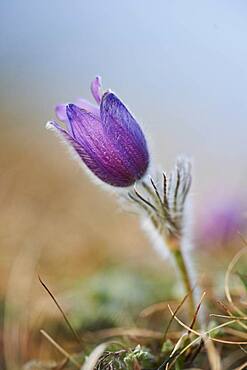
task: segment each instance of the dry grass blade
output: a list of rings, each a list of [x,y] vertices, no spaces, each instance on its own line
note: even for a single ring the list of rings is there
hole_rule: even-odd
[[[232,319],[241,320],[239,321],[243,320],[243,321],[247,320],[247,317],[246,316],[242,317],[232,315],[228,315],[214,314],[210,314],[210,316],[216,317],[230,319]]]
[[[141,311],[139,315],[141,318],[145,318],[160,311],[164,311],[167,307],[167,302],[159,302],[161,303],[156,303],[149,306],[145,308]]]
[[[174,347],[172,352],[171,353],[169,357],[172,358],[174,355],[178,350],[180,346],[180,345],[182,342],[185,336],[187,336],[187,334],[185,334],[181,335],[181,336]]]
[[[79,344],[82,344],[82,340],[81,339],[70,323],[69,320],[63,310],[55,297],[44,282],[43,281],[39,275],[38,276],[39,280],[42,285],[48,294],[49,294],[56,306],[59,310],[63,317],[66,323],[70,330],[73,334],[75,338]]]
[[[187,334],[183,334],[179,339],[173,349],[173,350],[170,355],[168,360],[166,360],[166,368],[164,369],[168,370],[171,363],[169,362],[171,361],[175,358],[174,357],[176,358],[176,355],[183,340],[186,335]],[[158,370],[161,370],[162,366],[163,366],[165,365],[161,365]]]
[[[173,350],[169,356],[169,358],[164,361],[159,367],[157,370],[163,370],[165,365],[165,369],[167,370],[169,367],[170,361],[171,361],[176,357],[178,349],[180,345],[180,344],[185,336],[187,335],[185,334],[182,335],[181,334],[178,340],[173,349]]]
[[[200,340],[203,338],[200,336],[197,337],[197,338],[192,341],[185,347],[180,351],[174,359],[169,365],[166,369],[166,370],[173,366],[177,359],[185,353],[186,353],[186,351]],[[210,354],[209,360],[211,365],[211,369],[214,370],[221,370],[221,368],[219,356],[217,356],[217,361],[215,356],[212,356],[212,351],[211,353],[208,351]],[[205,340],[204,342],[207,347],[207,343]],[[215,350],[214,348],[214,352],[215,354]]]
[[[50,337],[50,335],[43,330],[40,330],[41,334],[64,356],[79,369],[81,368],[81,365],[65,350],[56,342],[55,341],[54,339]]]
[[[173,312],[169,304],[168,303],[168,308],[173,318],[174,319],[189,332],[193,333],[198,336],[201,336],[202,334],[192,328],[191,328],[180,320],[176,315],[175,312]]]
[[[230,316],[233,316],[230,310],[227,305],[223,302],[219,300],[216,300],[217,305],[219,305],[221,309],[225,312]]]
[[[168,306],[168,307],[175,320],[182,326],[189,331],[201,337],[203,337],[218,329],[236,322],[238,320],[232,320],[226,323],[224,323],[207,331],[203,333],[199,333],[199,332],[192,329],[180,320],[173,312],[169,305]],[[228,344],[238,344],[238,345],[242,344],[247,344],[247,341],[230,341],[222,339],[213,338],[209,336],[208,338],[213,341]]]
[[[216,370],[220,370],[221,368],[221,364],[220,357],[213,343],[208,341],[204,339],[203,343],[207,352],[208,359],[211,366],[211,369]],[[197,317],[203,300],[206,294],[206,292],[204,292],[201,297],[200,301],[197,307],[195,315],[191,325],[190,324],[190,329],[193,329],[194,324]]]
[[[90,354],[83,365],[81,369],[82,370],[91,370],[95,369],[95,365],[96,366],[99,359],[106,349],[109,343],[102,343],[96,347]]]
[[[193,329],[194,326],[197,318],[198,316],[198,314],[202,304],[202,302],[206,294],[206,292],[203,292],[203,293],[200,300],[199,304],[197,306],[196,311],[194,315],[193,319],[190,326],[190,329]],[[189,335],[189,332],[188,333]]]
[[[185,347],[175,356],[174,357],[173,361],[172,362],[167,364],[166,370],[167,370],[173,366],[174,364],[181,355],[183,354],[191,347],[202,338],[198,337],[192,341]],[[188,334],[184,334],[184,336],[186,335]],[[158,369],[158,370],[162,370],[160,369],[162,368]]]
[[[221,339],[213,338],[209,337],[211,340],[217,342],[225,344],[236,345],[243,345],[247,344],[247,341],[232,341]]]
[[[232,328],[227,328],[226,327],[225,332],[230,334],[236,337],[243,338],[243,339],[247,339],[247,333],[241,332],[243,331],[236,330]]]
[[[225,292],[228,302],[230,303],[232,307],[239,315],[244,316],[246,315],[234,304],[234,303],[231,296],[229,285],[229,281],[230,275],[233,269],[243,254],[247,253],[247,248],[245,247],[239,251],[234,257],[230,263],[226,272],[225,279]],[[247,330],[247,326],[242,323],[242,327],[243,325]]]
[[[207,352],[207,355],[211,370],[220,370],[222,369],[220,356],[219,355],[215,347],[213,342],[210,340],[208,340],[204,339],[204,345]]]
[[[246,325],[240,321],[246,316],[238,317],[240,316],[234,316],[230,310],[226,305],[226,304],[220,301],[217,301],[217,304],[220,305],[221,309],[222,307],[224,311],[228,314],[230,318],[236,318],[237,322],[242,328],[246,329]],[[222,317],[225,316],[227,315],[222,315]],[[213,315],[215,314],[210,314]]]
[[[240,367],[235,368],[234,370],[245,370],[247,367],[247,362],[243,363]]]
[[[247,354],[247,350],[242,347],[244,346],[239,345],[240,349],[245,353]]]
[[[185,296],[180,303],[176,308],[174,312],[174,315],[178,314],[177,313],[183,305],[188,297],[191,293],[186,294]],[[172,316],[167,325],[166,329],[164,333],[163,341],[165,341],[167,336],[168,331],[172,323],[174,318],[173,315]],[[166,306],[169,308],[169,305]]]

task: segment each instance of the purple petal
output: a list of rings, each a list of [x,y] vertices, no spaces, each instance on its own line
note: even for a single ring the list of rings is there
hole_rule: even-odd
[[[67,104],[58,104],[55,108],[56,115],[59,120],[65,123],[68,131],[71,135],[72,137],[73,135],[73,129],[68,118],[66,108]],[[87,111],[92,113],[96,116],[98,117],[100,116],[100,112],[99,107],[96,106],[92,104],[86,100],[82,98],[78,98],[76,102],[76,105],[81,108]]]
[[[200,233],[200,237],[202,241],[214,245],[215,242],[222,242],[222,244],[229,241],[237,236],[237,232],[243,232],[246,228],[246,223],[243,216],[244,211],[244,202],[240,203],[238,199],[231,200],[226,200],[215,202],[211,207],[207,205],[205,213],[202,217],[201,222],[199,226]]]
[[[118,185],[114,183],[115,177],[109,175],[109,171],[107,171],[107,175],[102,165],[97,159],[96,154],[91,151],[91,148],[89,143],[84,142],[84,146],[80,143],[65,130],[55,122],[53,120],[47,124],[47,128],[51,128],[58,132],[62,137],[74,150],[78,154],[81,159],[92,172],[103,181],[111,184],[112,179],[112,185],[117,186],[122,186]]]
[[[136,178],[128,163],[125,158],[122,157],[120,152],[115,147],[108,139],[105,134],[100,120],[94,115],[83,110],[72,104],[67,105],[67,115],[70,121],[71,126],[73,130],[73,137],[67,134],[67,136],[63,133],[66,137],[84,162],[92,172],[102,180],[114,186],[120,186],[122,187],[129,186],[135,182]]]
[[[67,121],[66,104],[58,104],[55,108],[55,112],[57,117],[60,121],[65,122]]]
[[[101,78],[100,76],[96,76],[96,78],[92,81],[91,86],[91,91],[94,98],[97,103],[100,104],[101,98],[101,86],[102,86],[101,82]]]
[[[59,120],[66,124],[66,127],[70,135],[73,136],[73,129],[70,124],[69,120],[67,116],[66,108],[67,104],[60,104],[56,106],[55,109],[56,114]]]
[[[146,172],[149,162],[149,155],[146,140],[142,131],[137,122],[121,101],[117,97],[116,95],[110,92],[108,92],[103,95],[101,102],[100,109],[101,118],[104,131],[112,145],[114,145],[116,149],[128,164],[129,169],[137,179],[140,179]]]
[[[100,112],[99,107],[82,98],[78,98],[74,104],[81,108],[87,111],[92,113],[98,117],[100,116]]]

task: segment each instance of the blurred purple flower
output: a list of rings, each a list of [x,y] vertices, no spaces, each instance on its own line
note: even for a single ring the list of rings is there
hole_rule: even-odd
[[[99,178],[103,181],[111,185],[118,187],[126,187],[131,185],[144,176],[149,164],[149,155],[146,140],[142,131],[139,125],[125,106],[115,94],[108,91],[101,95],[101,78],[97,76],[91,85],[91,91],[95,100],[98,105],[94,105],[80,97],[75,104],[61,104],[56,107],[57,118],[66,124],[66,130],[54,121],[48,122],[48,128],[52,128],[59,132],[75,151],[90,170]]]
[[[214,246],[215,243],[219,243],[223,245],[229,242],[235,238],[238,232],[243,232],[246,230],[247,222],[245,215],[245,210],[243,204],[236,200],[232,201],[226,201],[219,203],[213,207],[207,209],[204,215],[201,219],[199,227],[199,238],[203,244],[206,244]]]

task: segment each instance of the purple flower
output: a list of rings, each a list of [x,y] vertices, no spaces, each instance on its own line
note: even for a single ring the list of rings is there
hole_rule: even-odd
[[[118,187],[126,187],[131,185],[143,177],[147,170],[149,163],[149,155],[146,141],[143,133],[138,123],[125,106],[115,94],[108,91],[101,95],[101,78],[97,76],[91,85],[91,91],[95,100],[98,105],[94,105],[83,99],[79,98],[75,104],[61,104],[56,107],[56,112],[58,119],[65,123],[66,129],[53,121],[48,123],[48,127],[54,129],[59,132],[75,151],[90,170],[99,178],[103,181],[111,185]]]
[[[212,207],[209,206],[204,214],[205,215],[201,217],[201,221],[199,227],[199,239],[205,244],[214,246],[216,244],[220,244],[224,245],[232,240],[236,237],[238,232],[244,232],[247,226],[246,221],[244,217],[244,202],[241,202],[236,199],[232,200],[227,200],[219,202]]]

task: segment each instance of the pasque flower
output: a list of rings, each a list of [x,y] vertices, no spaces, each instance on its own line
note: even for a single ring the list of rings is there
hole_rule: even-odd
[[[69,144],[79,156],[86,166],[99,178],[103,181],[111,185],[118,187],[127,187],[133,184],[144,176],[147,170],[149,163],[149,155],[146,140],[142,131],[138,123],[126,107],[113,92],[108,91],[101,95],[101,78],[97,76],[91,85],[91,92],[97,104],[96,106],[81,98],[74,104],[61,104],[56,107],[56,112],[58,119],[65,123],[65,128],[54,121],[48,122],[48,127],[56,130]]]
[[[158,237],[158,241],[162,241],[162,249],[165,243],[173,257],[188,296],[190,317],[191,320],[195,318],[195,304],[192,289],[191,278],[185,261],[183,248],[184,242],[185,211],[186,201],[191,185],[191,163],[185,158],[179,158],[174,169],[170,175],[163,174],[161,183],[155,181],[151,178],[144,178],[149,164],[149,154],[145,137],[138,123],[126,107],[114,93],[109,91],[101,94],[101,79],[96,76],[91,85],[91,91],[96,103],[95,105],[81,98],[77,100],[75,104],[61,104],[56,107],[57,118],[64,124],[59,124],[54,121],[48,123],[48,127],[54,129],[69,145],[77,154],[83,163],[102,181],[116,187],[130,187],[127,192],[121,192],[122,197],[129,195],[128,200],[131,204],[135,204],[143,218],[148,221],[150,233]]]
[[[204,246],[215,248],[213,247],[217,246],[224,246],[233,241],[239,233],[237,232],[244,233],[247,227],[246,219],[244,214],[245,206],[245,202],[239,199],[233,198],[232,200],[226,199],[221,200],[215,199],[213,203],[209,205],[207,201],[207,206],[204,207],[204,211],[199,221],[198,230],[198,238],[200,243]]]

